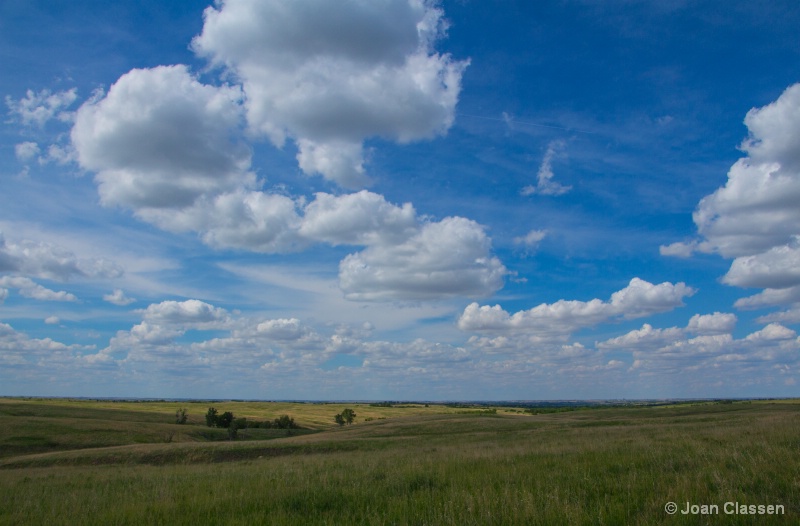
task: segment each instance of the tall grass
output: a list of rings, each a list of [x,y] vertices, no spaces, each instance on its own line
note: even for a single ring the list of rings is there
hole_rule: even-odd
[[[266,443],[198,444],[168,444],[130,447],[128,456],[109,463],[107,450],[59,453],[37,457],[37,463],[18,458],[0,463],[0,524],[560,524],[724,524],[797,523],[800,516],[800,404],[734,404],[676,408],[613,409],[534,416],[444,415],[381,420],[318,434],[274,440]],[[669,516],[663,510],[667,501],[722,505],[729,500],[749,504],[784,504],[784,516]],[[160,465],[142,465],[155,450],[165,452]],[[229,453],[203,456],[205,450]]]

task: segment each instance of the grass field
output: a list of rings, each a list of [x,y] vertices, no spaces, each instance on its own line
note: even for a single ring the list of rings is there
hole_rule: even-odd
[[[0,415],[6,424],[0,432],[0,524],[590,524],[796,524],[800,522],[800,401],[681,405],[663,407],[607,408],[525,416],[512,408],[498,408],[497,414],[444,406],[372,407],[366,405],[258,403],[250,402],[189,404],[0,399]],[[252,429],[265,434],[234,441],[218,441],[201,422],[208,405],[261,421],[285,414],[317,432],[285,436],[286,430]],[[726,501],[747,505],[783,505],[783,515],[725,514]],[[667,515],[664,504],[672,501],[682,510],[687,504],[719,506],[715,515]],[[333,415],[350,406],[359,414],[355,426],[334,427]],[[189,424],[180,426],[173,423],[176,408],[189,408]]]

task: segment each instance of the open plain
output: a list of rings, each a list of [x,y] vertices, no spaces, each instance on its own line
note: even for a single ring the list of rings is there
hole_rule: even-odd
[[[261,402],[124,402],[52,399],[0,399],[0,413],[5,423],[0,432],[0,524],[686,524],[797,524],[800,510],[800,402],[791,400],[716,402],[656,406],[584,408],[531,415],[521,407],[400,404],[389,407],[364,404]],[[289,415],[304,429],[241,429],[236,440],[229,440],[226,430],[206,427],[203,416],[210,405],[256,422]],[[349,407],[357,413],[353,425],[337,426],[332,416]],[[188,422],[176,425],[175,411],[186,407]],[[676,513],[667,513],[667,503],[676,503]],[[766,505],[781,506],[766,514]]]

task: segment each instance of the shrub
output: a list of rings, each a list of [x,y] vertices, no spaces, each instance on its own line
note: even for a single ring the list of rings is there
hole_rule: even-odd
[[[273,421],[273,427],[281,429],[296,429],[300,427],[295,423],[293,419],[287,415],[282,415],[281,417],[277,418]]]
[[[214,407],[210,407],[207,412],[205,416],[206,425],[209,427],[217,427],[218,418],[217,411]]]
[[[217,427],[226,428],[230,428],[233,422],[234,418],[233,412],[227,411],[217,417],[216,423]]]
[[[187,410],[185,408],[181,408],[176,411],[176,424],[186,424],[188,416],[187,414]]]

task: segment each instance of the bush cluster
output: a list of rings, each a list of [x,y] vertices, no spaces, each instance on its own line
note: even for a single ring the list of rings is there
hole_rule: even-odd
[[[272,428],[279,429],[302,429],[299,425],[295,423],[294,419],[287,415],[283,415],[271,421],[248,421],[247,418],[235,418],[232,412],[226,412],[219,414],[216,408],[210,407],[207,412],[205,417],[207,427],[228,428],[229,438],[233,440],[237,438],[239,429],[254,428],[259,428],[268,429]]]
[[[335,415],[334,420],[337,424],[341,426],[345,425],[345,423],[349,425],[353,423],[356,417],[356,413],[350,408],[346,408],[339,414]]]
[[[287,415],[283,415],[271,421],[265,421],[261,422],[255,421],[247,421],[246,426],[248,428],[261,428],[268,429],[272,428],[279,429],[300,429],[301,427],[295,423],[294,419]]]

